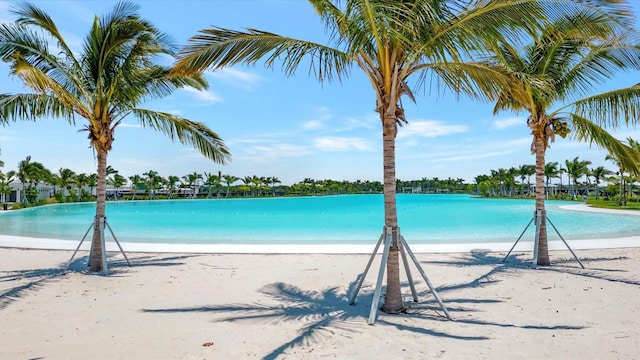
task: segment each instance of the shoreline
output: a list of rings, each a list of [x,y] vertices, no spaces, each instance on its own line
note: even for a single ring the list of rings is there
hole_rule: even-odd
[[[364,245],[326,245],[322,244],[308,245],[276,244],[179,244],[145,243],[129,243],[121,242],[120,244],[125,252],[146,253],[172,253],[229,254],[371,254],[375,247],[375,243]],[[409,245],[414,253],[460,253],[478,251],[488,252],[509,251],[515,244],[513,251],[533,251],[533,239],[521,239],[516,245],[515,238],[513,242],[436,244],[412,244],[408,241]],[[45,250],[76,250],[81,241],[21,237],[5,235],[0,235],[0,248],[36,249]],[[567,240],[567,244],[573,249],[579,250],[625,248],[640,247],[640,235],[628,237],[573,240]],[[549,240],[549,250],[566,250],[566,245],[560,240]],[[119,252],[120,250],[114,241],[106,241],[107,252]],[[78,251],[88,251],[90,247],[90,240],[84,240]],[[378,253],[383,252],[379,248]]]
[[[125,252],[156,253],[208,253],[231,254],[371,254],[376,244],[373,238],[371,244],[313,244],[305,245],[283,244],[194,244],[172,243],[135,243],[119,242]],[[493,252],[510,250],[516,244],[512,251],[533,251],[533,239],[525,238],[515,244],[517,238],[514,233],[514,240],[510,242],[500,242],[490,243],[484,242],[421,244],[414,244],[408,239],[409,245],[414,253],[461,253],[473,251]],[[0,234],[0,248],[38,249],[49,250],[75,250],[81,241],[46,238],[25,237]],[[570,247],[579,250],[640,247],[640,234],[639,235],[613,238],[606,238],[566,240]],[[594,208],[585,204],[558,206],[566,210],[621,214],[639,216],[640,212],[628,210],[617,210]],[[562,240],[549,240],[549,250],[565,250],[566,246]],[[109,237],[106,243],[107,251],[112,252],[120,251],[113,239]],[[90,240],[85,240],[78,250],[87,252],[90,248]]]

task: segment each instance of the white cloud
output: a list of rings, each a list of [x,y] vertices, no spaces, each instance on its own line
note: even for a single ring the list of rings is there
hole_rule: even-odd
[[[343,151],[355,150],[364,151],[368,151],[372,149],[371,144],[366,140],[361,138],[353,137],[319,137],[314,140],[314,146],[319,150],[328,152]]]
[[[249,161],[261,163],[276,161],[276,160],[284,158],[291,158],[302,157],[310,154],[309,150],[304,146],[290,144],[284,143],[279,144],[269,145],[258,145],[243,149],[241,153],[232,152],[235,162],[241,163],[245,161]]]
[[[182,89],[182,90],[195,95],[198,99],[206,102],[215,104],[216,103],[222,102],[223,100],[219,95],[214,92],[210,90],[206,91],[202,91],[192,88],[187,87]]]
[[[492,129],[503,129],[524,124],[526,124],[526,119],[518,117],[510,117],[508,118],[495,120],[493,123]]]
[[[232,68],[223,68],[221,69],[217,69],[214,71],[207,71],[206,74],[216,79],[232,85],[239,88],[246,90],[251,90],[255,88],[259,83],[263,81],[261,77],[255,73],[240,70]]]
[[[399,139],[411,137],[421,137],[432,138],[454,134],[468,131],[467,126],[457,125],[448,125],[438,121],[425,120],[421,121],[413,121],[399,129],[397,138]]]
[[[310,120],[303,124],[303,128],[306,129],[318,129],[323,127],[323,124],[321,120]]]

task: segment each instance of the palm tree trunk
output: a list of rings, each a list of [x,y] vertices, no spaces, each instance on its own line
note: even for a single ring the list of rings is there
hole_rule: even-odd
[[[383,172],[384,184],[383,188],[384,200],[385,226],[394,230],[398,227],[397,218],[396,195],[395,141],[396,129],[395,121],[395,117],[386,117],[383,121]],[[390,248],[386,266],[387,268],[387,284],[384,304],[382,310],[388,313],[396,313],[405,309],[400,288],[400,277],[398,235],[397,231],[393,231],[393,239]]]
[[[544,189],[544,175],[545,159],[546,145],[542,136],[535,136],[535,147],[536,151],[535,155],[536,161],[536,172],[535,176],[536,184],[536,199],[535,203],[536,215],[539,211],[541,217],[539,231],[538,253],[537,266],[546,266],[550,265],[550,261],[548,251],[548,245],[546,221],[546,215]]]
[[[98,163],[97,173],[98,177],[97,181],[96,200],[96,213],[94,221],[93,238],[89,262],[90,272],[100,272],[104,271],[102,257],[103,259],[103,251],[107,250],[102,248],[102,237],[104,236],[103,229],[100,225],[102,224],[105,218],[106,198],[106,181],[107,173],[106,169],[107,157],[107,152],[96,148]]]

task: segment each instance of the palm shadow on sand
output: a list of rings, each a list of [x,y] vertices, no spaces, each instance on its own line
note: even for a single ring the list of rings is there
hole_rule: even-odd
[[[31,292],[37,291],[52,282],[57,281],[64,277],[69,272],[73,272],[84,273],[88,275],[94,275],[87,272],[87,267],[88,256],[76,258],[69,264],[68,272],[64,270],[68,262],[60,263],[57,267],[33,269],[0,271],[0,283],[9,283],[10,287],[0,291],[0,310],[4,309],[12,303],[26,296]],[[196,256],[196,255],[159,256],[155,255],[137,255],[133,257],[129,257],[132,267],[157,266],[177,266],[185,264],[181,260]],[[121,276],[127,272],[128,265],[125,259],[114,253],[108,254],[108,262],[110,270],[109,274],[105,275],[101,274],[94,274],[98,276]]]
[[[368,316],[373,296],[373,288],[367,287],[361,291],[355,306],[348,305],[348,294],[355,290],[356,280],[350,284],[348,291],[344,294],[337,288],[331,288],[320,291],[303,290],[293,285],[277,282],[268,285],[257,291],[276,303],[269,305],[259,302],[246,304],[217,305],[159,309],[142,309],[147,313],[201,313],[222,314],[224,317],[213,320],[217,322],[268,322],[276,325],[284,322],[297,321],[302,324],[295,337],[269,352],[263,359],[274,359],[284,354],[287,350],[317,342],[322,343],[324,337],[334,336],[346,332],[361,331],[364,321]],[[375,325],[395,328],[399,331],[406,331],[423,335],[449,338],[466,341],[475,341],[490,340],[487,336],[467,336],[448,333],[429,326],[429,320],[448,321],[439,311],[440,307],[431,293],[427,291],[419,294],[421,301],[410,306],[406,314],[398,315],[381,314]],[[508,266],[503,269],[497,268],[466,283],[436,288],[437,293],[453,293],[458,289],[483,285],[490,285],[499,280],[491,280],[497,273],[508,272]],[[583,327],[569,326],[555,326],[521,325],[498,323],[469,319],[455,321],[477,326],[491,326],[521,328],[540,330],[554,330],[558,329],[579,330]],[[444,298],[445,304],[457,306],[448,308],[452,314],[463,314],[473,310],[465,308],[463,304],[475,303],[488,304],[502,302],[502,300],[484,299]],[[404,321],[408,317],[419,320],[410,326]],[[425,285],[417,282],[417,286]]]
[[[556,257],[552,259],[551,266],[538,267],[537,270],[565,273],[577,276],[585,277],[614,282],[618,282],[633,285],[640,285],[640,277],[636,274],[630,273],[623,268],[616,268],[606,265],[610,262],[636,261],[626,256],[606,257],[580,257],[580,260],[585,264],[585,269],[580,268],[578,262],[571,256],[567,257]],[[457,255],[453,260],[441,261],[423,261],[423,263],[450,266],[467,266],[490,265],[495,266],[494,270],[483,279],[478,279],[478,282],[482,282],[491,281],[491,275],[504,274],[510,268],[531,269],[532,266],[531,253],[513,253],[503,262],[505,256],[498,253],[491,253],[487,251],[473,251],[470,253]]]

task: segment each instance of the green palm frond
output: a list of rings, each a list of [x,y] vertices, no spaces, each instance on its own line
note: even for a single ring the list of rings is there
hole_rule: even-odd
[[[277,60],[282,61],[285,74],[292,75],[306,56],[310,57],[311,64],[309,69],[315,69],[315,75],[319,81],[331,80],[335,77],[339,80],[348,73],[349,68],[352,58],[344,52],[316,43],[281,36],[271,33],[248,28],[246,32],[216,28],[201,30],[198,34],[190,39],[190,45],[184,48],[178,55],[179,59],[175,66],[175,72],[179,74],[195,72],[201,72],[210,67],[214,69],[237,64],[246,64],[253,65],[265,57],[265,65],[269,68],[273,67]]]
[[[218,134],[211,130],[206,125],[176,116],[172,114],[141,109],[135,109],[131,112],[140,122],[143,127],[151,128],[166,135],[172,140],[176,139],[183,144],[192,146],[202,153],[206,157],[217,163],[223,164],[228,162],[230,155],[229,151]]]
[[[66,42],[52,19],[44,12],[33,4],[27,3],[22,3],[17,6],[13,12],[20,17],[16,20],[16,24],[21,27],[28,26],[34,26],[48,33],[56,42],[57,48],[63,52],[66,60],[74,62],[74,68],[80,68],[80,65],[76,61],[74,54]]]
[[[640,69],[640,46],[635,44],[640,44],[640,39],[635,32],[628,32],[619,36],[612,36],[603,41],[595,41],[591,44],[585,44],[579,54],[580,58],[575,61],[567,61],[572,66],[556,77],[558,82],[558,90],[563,92],[559,95],[575,98],[588,94],[598,85],[602,84],[617,74],[622,69]]]
[[[578,116],[586,118],[604,127],[611,128],[617,128],[622,121],[627,125],[635,125],[640,124],[640,84],[629,87],[614,90],[584,98],[570,105],[575,105],[575,112]]]
[[[48,95],[36,94],[0,94],[0,124],[20,120],[35,121],[43,117],[52,116],[66,119],[69,123],[74,124],[73,112],[66,106],[61,103],[57,97]]]
[[[571,136],[579,141],[587,142],[590,144],[595,144],[615,157],[621,167],[629,171],[636,172],[640,171],[640,154],[610,134],[604,129],[588,119],[575,114],[571,114],[570,119],[570,126],[572,130]]]

